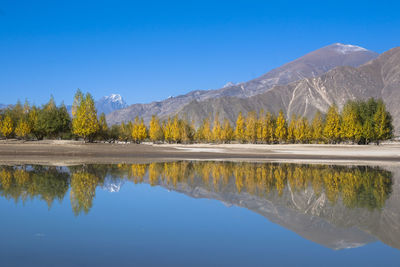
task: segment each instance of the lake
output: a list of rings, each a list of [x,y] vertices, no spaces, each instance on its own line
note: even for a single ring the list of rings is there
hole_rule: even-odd
[[[0,166],[0,208],[2,215],[0,222],[0,266],[206,266],[400,266],[400,168],[393,166],[384,167],[364,166],[343,166],[311,164],[263,163],[193,161],[174,162],[155,162],[148,164],[91,165],[71,166],[46,166],[34,165]]]

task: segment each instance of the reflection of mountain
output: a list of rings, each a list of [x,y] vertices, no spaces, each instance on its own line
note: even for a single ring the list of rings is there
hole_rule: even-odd
[[[265,198],[250,194],[246,192],[239,193],[232,193],[234,185],[230,185],[231,189],[215,192],[201,183],[189,189],[185,184],[179,186],[175,189],[172,185],[160,184],[164,187],[183,193],[191,197],[213,199],[221,201],[225,204],[243,207],[258,213],[269,220],[295,232],[307,239],[333,249],[355,248],[377,240],[378,239],[391,246],[400,249],[400,184],[394,184],[392,194],[382,209],[348,208],[340,201],[333,203],[328,202],[326,192],[318,196],[311,187],[299,191],[292,188],[288,185],[281,195],[277,194],[270,194]]]
[[[378,240],[400,249],[400,186],[397,182],[400,177],[400,170],[395,168],[389,171],[378,168],[315,165],[281,164],[202,162],[170,162],[149,164],[89,165],[64,168],[33,166],[23,167],[0,166],[0,195],[8,199],[21,200],[36,198],[46,201],[50,207],[54,200],[65,199],[69,187],[71,188],[69,197],[74,213],[89,212],[98,187],[111,191],[118,191],[124,182],[147,183],[153,186],[159,185],[167,189],[182,193],[195,198],[205,198],[218,200],[228,206],[235,205],[249,209],[265,217],[269,220],[291,230],[308,239],[333,249],[354,248]]]

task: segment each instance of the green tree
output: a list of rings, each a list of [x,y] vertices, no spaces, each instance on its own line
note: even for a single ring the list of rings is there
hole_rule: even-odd
[[[104,140],[108,140],[109,136],[109,129],[107,124],[106,117],[104,113],[101,113],[101,114],[99,118],[99,129],[97,133],[97,137],[101,140],[106,141]]]

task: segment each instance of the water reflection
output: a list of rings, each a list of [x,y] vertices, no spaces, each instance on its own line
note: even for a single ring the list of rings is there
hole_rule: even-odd
[[[50,208],[54,201],[62,201],[69,194],[71,205],[75,215],[88,213],[92,207],[97,187],[106,188],[111,191],[117,191],[122,183],[130,181],[134,183],[147,183],[153,186],[160,186],[195,197],[217,199],[229,205],[238,205],[252,210],[285,227],[293,230],[306,238],[335,249],[354,247],[373,241],[377,238],[394,247],[400,248],[400,238],[391,233],[399,226],[397,222],[392,223],[400,214],[389,210],[392,217],[388,220],[385,209],[393,187],[392,172],[376,167],[313,165],[262,163],[202,162],[181,161],[149,164],[89,165],[66,167],[42,166],[0,166],[0,196],[11,200],[24,202],[30,199],[39,199],[45,201]]]

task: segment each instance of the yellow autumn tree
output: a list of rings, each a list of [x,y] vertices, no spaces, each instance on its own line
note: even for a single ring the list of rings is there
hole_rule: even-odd
[[[15,133],[17,137],[24,139],[27,137],[31,130],[31,129],[27,120],[23,118],[21,118],[18,123],[16,128],[15,129]]]
[[[138,144],[144,141],[147,137],[147,129],[145,124],[144,123],[143,118],[139,119],[140,118],[136,116],[135,120],[133,124],[131,133],[132,139],[134,142]]]
[[[256,143],[257,139],[257,129],[258,123],[257,114],[255,111],[251,111],[247,114],[245,124],[246,125],[245,129],[245,133],[246,141],[250,143]]]
[[[265,129],[263,129],[263,138],[265,142],[269,143],[273,143],[275,140],[275,130],[276,124],[275,117],[269,112],[267,112],[266,117],[265,119],[266,123]]]
[[[281,110],[276,120],[275,136],[280,143],[285,142],[287,137],[287,124],[282,110]]]
[[[166,142],[171,143],[173,140],[173,128],[172,121],[170,117],[168,117],[168,120],[163,122],[163,130],[165,141],[168,141]]]
[[[182,140],[181,135],[182,131],[181,130],[181,123],[178,117],[178,115],[175,115],[172,122],[172,141],[176,143],[181,143]]]
[[[228,119],[225,118],[223,124],[221,131],[221,136],[220,140],[224,143],[228,143],[232,141],[234,137],[234,131]]]
[[[98,131],[100,127],[97,117],[97,113],[94,102],[92,97],[88,92],[84,97],[79,97],[80,93],[78,90],[76,98],[81,101],[77,105],[77,110],[74,117],[73,116],[72,125],[73,133],[81,137],[86,141],[92,142],[95,135]]]
[[[236,122],[235,135],[236,140],[242,143],[243,143],[246,141],[245,128],[245,120],[242,114],[242,112],[239,112]]]
[[[326,121],[324,129],[324,136],[329,143],[336,143],[340,141],[341,134],[340,123],[341,120],[340,115],[336,106],[332,105],[328,110],[326,117]]]
[[[158,142],[163,141],[163,132],[162,127],[158,118],[156,115],[153,115],[149,125],[149,136],[150,140],[154,143]]]
[[[296,115],[292,115],[290,122],[287,129],[287,141],[290,143],[295,143],[296,139],[295,133],[297,125],[297,120],[298,120]]]
[[[14,127],[13,126],[13,122],[11,117],[9,116],[11,115],[6,115],[1,122],[0,127],[1,125],[0,130],[2,134],[6,139],[10,137],[12,135]]]
[[[266,119],[265,114],[263,109],[261,109],[257,123],[257,127],[256,131],[257,135],[257,140],[262,143],[265,142],[265,138],[264,134],[266,133]]]
[[[210,119],[208,118],[207,118],[203,120],[203,122],[198,129],[196,134],[197,138],[198,141],[209,142],[210,142],[213,140],[213,136],[210,123]]]
[[[322,116],[320,112],[318,110],[315,114],[311,124],[311,138],[314,142],[319,143],[323,140],[323,134],[324,124]]]
[[[343,108],[342,113],[341,134],[343,139],[345,139],[349,140],[354,143],[358,143],[360,140],[362,136],[362,129],[361,118],[359,118],[357,108],[357,103],[353,101],[348,101]]]
[[[222,137],[221,135],[221,131],[222,131],[219,119],[219,115],[218,112],[215,116],[213,126],[212,133],[213,137],[213,141],[218,143],[221,142]]]

